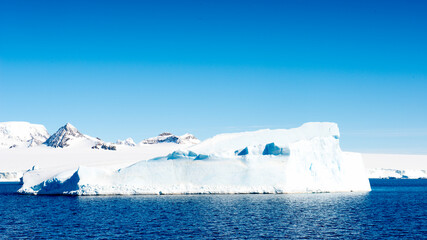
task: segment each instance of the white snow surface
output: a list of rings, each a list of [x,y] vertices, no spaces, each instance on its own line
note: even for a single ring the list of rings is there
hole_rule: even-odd
[[[380,154],[362,153],[365,164],[368,169],[382,168],[393,169],[404,169],[423,170],[427,170],[427,155],[419,155],[397,154]]]
[[[414,155],[392,154],[363,154],[362,153],[365,165],[368,169],[368,178],[408,178],[410,179],[427,178],[427,155]]]
[[[76,169],[80,166],[84,166],[98,168],[107,169],[112,171],[116,171],[121,168],[126,167],[139,161],[165,155],[172,151],[174,151],[183,146],[175,144],[163,144],[159,145],[147,145],[133,148],[124,146],[119,146],[116,151],[107,151],[89,148],[88,146],[57,148],[49,147],[45,145],[29,148],[24,148],[0,149],[0,173],[7,173],[9,181],[18,181],[24,172],[36,166],[35,170],[29,172],[39,174],[43,180],[48,177],[53,176],[63,171]],[[11,178],[15,175],[10,173],[18,173],[17,178]]]
[[[33,124],[26,122],[0,122],[0,148],[28,147],[32,147],[40,145],[44,142],[49,138],[49,134],[44,126],[39,124]]]
[[[336,123],[308,123],[298,128],[286,130],[262,130],[251,132],[220,134],[197,145],[169,143],[157,144],[142,144],[133,148],[122,148],[115,151],[95,151],[87,149],[57,149],[40,147],[35,150],[40,151],[39,157],[43,158],[47,155],[45,151],[51,151],[54,156],[48,163],[41,160],[38,169],[25,172],[23,178],[24,184],[19,192],[31,194],[61,194],[84,195],[111,194],[175,194],[240,193],[282,193],[354,191],[371,191],[361,155],[357,153],[342,152],[339,146],[339,131]],[[29,151],[26,156],[37,157],[36,151]]]
[[[395,179],[416,179],[420,178],[427,179],[427,172],[426,170],[422,170],[406,169],[407,170],[401,169],[393,169],[377,168],[375,169],[368,169],[368,177],[371,178]]]

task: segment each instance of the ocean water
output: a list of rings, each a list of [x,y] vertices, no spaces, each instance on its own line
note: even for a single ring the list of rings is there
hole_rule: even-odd
[[[152,196],[106,196],[84,197],[46,196],[35,196],[0,194],[0,239],[28,238],[33,239],[82,239],[86,238],[99,239],[111,238],[152,239],[227,239],[231,238],[244,239],[298,239],[302,238],[317,239],[427,239],[427,180],[371,180],[373,191],[368,193],[333,193],[311,194],[257,195],[216,195]]]

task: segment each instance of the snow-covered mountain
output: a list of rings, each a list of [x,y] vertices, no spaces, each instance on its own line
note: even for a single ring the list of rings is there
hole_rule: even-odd
[[[90,147],[94,149],[98,149],[115,150],[115,146],[112,144],[106,143],[100,139],[96,138],[83,134],[78,131],[76,127],[68,123],[67,124],[58,129],[59,130],[48,139],[44,143],[45,145],[56,148],[73,147],[79,146],[84,147]]]
[[[45,145],[56,148],[59,147],[61,148],[70,146],[71,143],[77,140],[85,140],[86,138],[83,134],[78,131],[74,126],[69,123],[67,123],[67,124],[58,129],[56,133],[55,133],[48,139],[44,142]]]
[[[199,142],[201,141],[191,134],[185,134],[181,136],[177,136],[173,134],[168,132],[165,132],[160,134],[156,137],[146,139],[140,142],[140,144],[152,144],[167,143],[186,144],[194,144],[201,143]]]
[[[28,147],[33,147],[41,144],[49,138],[49,134],[44,126],[39,124],[33,124],[26,122],[2,122],[0,125],[0,148]]]
[[[128,138],[124,140],[117,140],[116,143],[118,145],[122,145],[129,146],[133,147],[137,145],[136,144],[132,138]]]
[[[69,123],[59,128],[51,137],[43,125],[33,124],[26,122],[4,122],[0,124],[0,148],[29,147],[37,146],[43,144],[50,147],[56,148],[73,147],[77,146],[86,147],[90,147],[94,149],[101,149],[116,150],[116,146],[129,146],[133,147],[137,145],[131,137],[125,140],[117,140],[116,144],[104,142],[100,139],[86,135],[78,131],[78,129]],[[181,136],[177,136],[171,133],[165,132],[156,137],[146,139],[139,143],[139,145],[167,143],[183,144],[192,145],[200,143],[200,140],[191,134],[185,134]]]
[[[180,143],[185,144],[197,144],[201,142],[201,141],[194,136],[194,135],[187,133],[179,137],[180,139]]]
[[[427,170],[401,169],[391,169],[377,168],[375,169],[369,169],[367,170],[369,179],[370,178],[391,179],[419,179],[417,178],[427,179]]]

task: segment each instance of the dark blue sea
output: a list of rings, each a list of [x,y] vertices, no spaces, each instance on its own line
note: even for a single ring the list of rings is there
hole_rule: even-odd
[[[33,239],[127,239],[262,239],[302,239],[427,239],[427,180],[371,180],[372,192],[364,193],[285,194],[281,195],[222,195],[146,196],[107,196],[85,197],[39,196],[0,194],[0,239],[28,238]]]

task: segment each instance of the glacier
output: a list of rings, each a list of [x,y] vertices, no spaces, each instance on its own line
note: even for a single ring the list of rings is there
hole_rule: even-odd
[[[117,170],[108,169],[98,165],[94,166],[88,166],[80,165],[75,168],[64,169],[55,173],[47,173],[41,169],[25,172],[23,176],[23,185],[18,192],[26,194],[58,194],[81,195],[124,194],[213,194],[262,193],[301,193],[367,191],[371,190],[361,154],[344,152],[340,149],[339,142],[340,136],[337,124],[333,123],[321,122],[323,123],[307,123],[297,128],[272,130],[268,129],[250,132],[220,134],[197,144],[180,145],[171,143],[174,149],[167,154],[139,161],[131,165],[122,167]],[[146,146],[152,144],[142,144]]]

